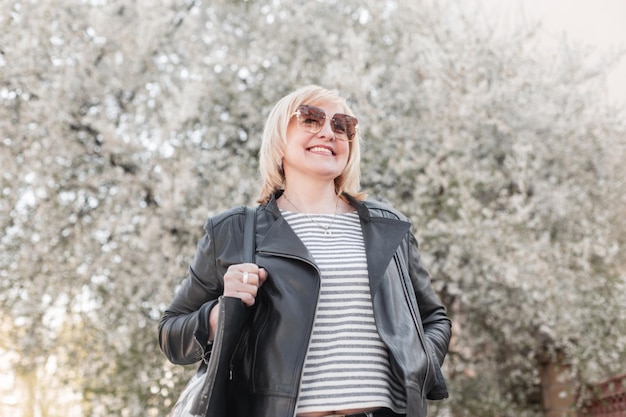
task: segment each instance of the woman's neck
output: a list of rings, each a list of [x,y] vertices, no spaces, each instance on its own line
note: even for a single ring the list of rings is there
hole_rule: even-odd
[[[298,188],[286,186],[284,191],[279,201],[279,207],[286,210],[308,213],[323,214],[332,214],[337,212],[339,207],[340,199],[335,193],[334,186],[330,191],[326,190],[319,190],[307,188]]]

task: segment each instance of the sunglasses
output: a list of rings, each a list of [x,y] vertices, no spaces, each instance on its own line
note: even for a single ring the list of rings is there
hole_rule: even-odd
[[[297,119],[297,124],[298,128],[311,133],[316,133],[320,132],[325,123],[326,118],[326,114],[324,110],[320,108],[308,105],[300,105],[294,113]],[[335,134],[336,139],[349,141],[353,139],[356,133],[358,120],[354,117],[346,114],[337,113],[332,116],[330,124],[332,130]]]

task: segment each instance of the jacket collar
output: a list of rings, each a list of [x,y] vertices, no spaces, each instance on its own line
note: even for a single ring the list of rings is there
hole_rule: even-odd
[[[374,215],[366,203],[355,198],[347,193],[342,194],[357,212],[360,217],[367,258],[368,268],[373,292],[377,285],[377,281],[381,279],[393,255],[409,230],[411,225],[406,221],[389,216]],[[274,217],[274,221],[263,234],[262,241],[258,243],[258,250],[280,254],[290,257],[297,257],[307,261],[314,266],[314,260],[306,248],[282,216],[276,202],[283,191],[277,191],[264,207]]]
[[[277,204],[277,200],[283,192],[281,190],[271,196],[267,204],[261,206],[261,210],[269,213],[270,220],[266,222],[259,222],[257,219],[257,233],[262,236],[261,240],[257,242],[257,251],[274,254],[274,255],[299,258],[307,262],[316,267],[315,261],[308,250],[283,217]]]
[[[348,202],[357,212],[362,221],[369,222],[371,218],[371,214],[369,208],[365,205],[363,201],[357,199],[351,195],[345,192],[341,195],[346,198]],[[280,210],[277,205],[277,201],[280,197],[283,194],[284,190],[278,190],[277,192],[271,195],[269,200],[265,207],[265,209],[273,213],[276,218],[281,217]]]

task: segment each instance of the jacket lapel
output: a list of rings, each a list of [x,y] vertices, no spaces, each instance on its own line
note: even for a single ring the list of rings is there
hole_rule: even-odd
[[[385,272],[395,252],[409,230],[410,224],[404,221],[387,218],[372,217],[369,221],[362,221],[362,227],[366,250],[369,276],[371,285],[372,297],[374,297],[378,287],[385,277]]]
[[[311,263],[315,263],[311,255],[305,246],[292,229],[283,217],[279,217],[270,226],[260,242],[257,243],[257,251],[262,252],[269,253],[291,257],[301,258]]]

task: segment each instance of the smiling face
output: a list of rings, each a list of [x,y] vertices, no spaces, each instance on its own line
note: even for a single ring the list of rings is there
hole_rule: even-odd
[[[298,176],[307,176],[319,179],[333,180],[343,173],[347,163],[350,150],[348,141],[337,140],[330,126],[330,120],[335,113],[343,113],[344,110],[339,104],[320,102],[318,103],[309,103],[324,110],[327,116],[322,129],[317,133],[311,133],[297,127],[296,116],[291,118],[287,131],[287,142],[284,150],[283,167],[286,178]]]

